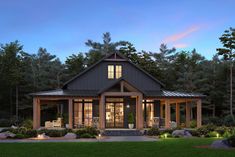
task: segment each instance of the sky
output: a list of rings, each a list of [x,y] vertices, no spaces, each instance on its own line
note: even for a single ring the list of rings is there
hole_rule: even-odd
[[[39,47],[44,47],[52,54],[56,55],[64,62],[68,56],[80,52],[84,52],[88,50],[84,43],[89,39],[95,41],[102,42],[102,34],[105,32],[110,32],[113,41],[125,40],[133,43],[138,51],[144,50],[147,51],[158,52],[160,43],[166,43],[169,48],[176,47],[178,51],[184,50],[189,51],[194,48],[207,59],[211,59],[216,52],[216,48],[221,47],[219,38],[228,27],[235,27],[235,14],[234,12],[235,0],[105,0],[41,0],[0,0],[0,43],[3,44],[13,41],[18,40],[24,45],[24,51],[31,53],[36,53]]]

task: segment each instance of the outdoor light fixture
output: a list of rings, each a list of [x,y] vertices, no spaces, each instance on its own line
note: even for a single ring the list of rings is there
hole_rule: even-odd
[[[167,133],[165,133],[164,136],[164,138],[167,138]]]
[[[130,105],[129,104],[125,107],[130,108]]]
[[[219,133],[218,134],[217,132],[216,137],[219,138]]]
[[[38,134],[37,138],[39,139],[43,139],[44,138],[43,134]]]

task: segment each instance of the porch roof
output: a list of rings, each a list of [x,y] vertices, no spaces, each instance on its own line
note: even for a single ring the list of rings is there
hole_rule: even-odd
[[[96,90],[68,90],[59,89],[55,90],[45,91],[34,93],[29,94],[32,96],[62,96],[60,97],[65,96],[72,96],[91,97],[95,97],[99,96],[100,92]],[[162,90],[159,91],[145,91],[144,96],[149,97],[167,98],[202,98],[206,96],[199,93],[190,93],[174,91]]]

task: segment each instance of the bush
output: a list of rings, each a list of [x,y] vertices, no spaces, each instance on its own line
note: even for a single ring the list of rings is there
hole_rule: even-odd
[[[66,135],[67,134],[67,130],[52,130],[42,129],[44,130],[40,130],[39,129],[38,134],[41,134],[46,133],[44,134],[50,137],[61,137]]]
[[[209,132],[206,136],[207,137],[217,137],[217,136],[219,133],[215,131],[211,131],[213,132]]]
[[[190,128],[196,128],[197,127],[197,123],[196,120],[192,120],[191,122],[190,120]]]
[[[10,127],[11,125],[11,121],[8,119],[0,119],[0,127]]]
[[[87,128],[80,129],[75,132],[75,134],[79,137],[83,136],[82,135],[87,133],[88,134],[93,135],[91,136],[96,136],[100,133],[99,130],[95,129],[97,128],[91,127],[85,127]]]
[[[221,135],[223,135],[225,132],[230,130],[231,129],[225,126],[221,126],[219,127],[218,127],[214,130],[217,132]]]
[[[88,133],[85,133],[81,135],[80,138],[95,138],[95,136]]]
[[[33,129],[33,121],[29,119],[25,120],[24,120],[21,125],[21,126],[26,128],[29,129]]]
[[[159,136],[160,134],[160,132],[158,128],[151,128],[147,131],[147,135],[150,136]]]
[[[232,135],[231,134],[229,131],[225,131],[225,133],[223,135],[224,138],[228,138]]]
[[[232,117],[230,116],[232,115],[229,115],[225,117],[223,122],[225,126],[235,126],[235,122],[234,122]]]
[[[209,132],[214,131],[216,128],[216,126],[212,124],[207,124],[209,125],[205,125],[197,129],[198,134],[201,136],[207,136]]]
[[[164,129],[166,130],[161,130],[160,133],[161,134],[167,133],[172,134],[174,130],[172,129]]]
[[[228,142],[228,143],[231,147],[235,147],[235,135],[230,136],[227,140]]]
[[[200,134],[198,130],[186,130],[190,132],[189,133],[193,136],[198,137],[200,137]]]
[[[18,139],[23,139],[27,137],[23,134],[17,133],[19,134],[15,134],[17,135],[13,138]]]
[[[31,130],[27,130],[26,134],[25,134],[27,138],[37,137],[37,131],[35,130],[29,129]]]

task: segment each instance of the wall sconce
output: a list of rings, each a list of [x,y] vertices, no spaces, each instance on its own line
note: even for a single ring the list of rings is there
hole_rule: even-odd
[[[126,107],[129,108],[130,108],[130,105],[128,103]]]

